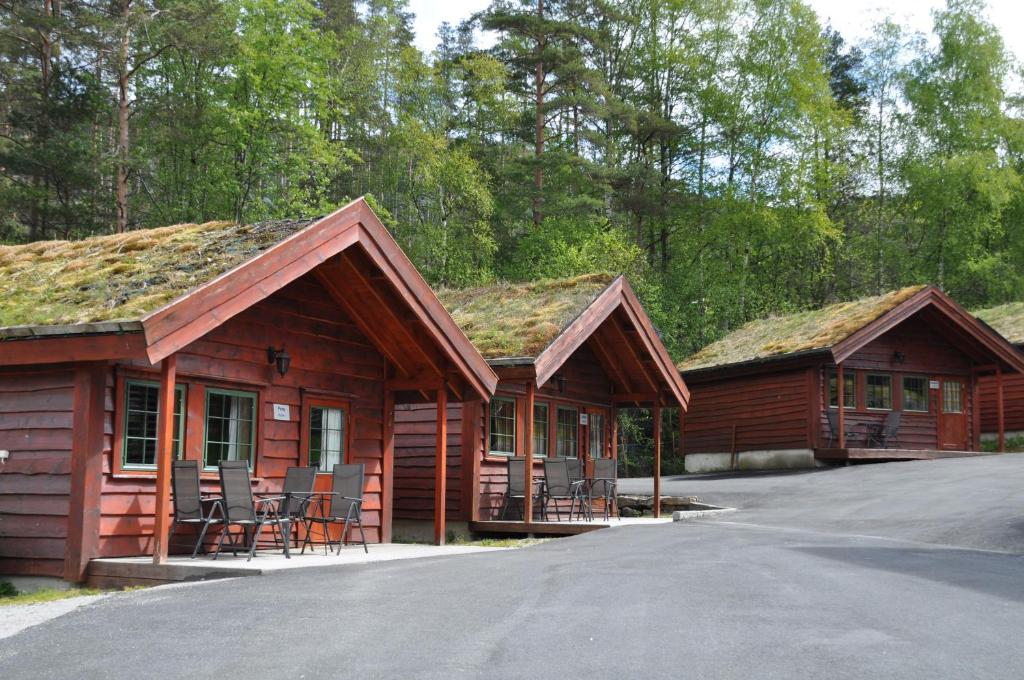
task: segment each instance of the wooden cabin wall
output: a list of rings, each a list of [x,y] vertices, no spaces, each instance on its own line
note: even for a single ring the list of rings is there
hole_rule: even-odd
[[[1003,374],[1004,412],[1004,428],[1007,433],[1024,432],[1024,375],[1013,373]],[[997,412],[996,379],[993,375],[980,378],[978,392],[980,412],[980,429],[981,433],[994,435],[998,433],[998,416]]]
[[[288,466],[304,464],[306,452],[299,453],[303,395],[321,394],[349,402],[347,461],[366,465],[363,513],[367,541],[382,540],[383,384],[386,360],[350,320],[344,315],[313,276],[307,275],[232,319],[178,353],[178,382],[187,384],[186,458],[202,459],[205,400],[200,384],[259,392],[254,477],[258,478],[258,490],[280,490]],[[151,550],[155,501],[155,473],[114,472],[112,447],[108,447],[104,458],[100,552],[104,557],[143,554]],[[291,367],[283,378],[267,360],[267,347],[285,347],[292,358]],[[291,417],[286,421],[274,420],[273,404],[288,404]],[[216,472],[204,473],[204,491],[220,488]],[[138,367],[118,366],[117,374],[136,376]],[[113,428],[115,415],[112,398],[107,415],[109,429]],[[121,404],[115,417],[121,417]]]
[[[74,406],[75,368],[65,367],[0,370],[0,448],[10,452],[10,458],[0,469],[0,573],[59,577],[63,575],[71,488],[72,426]]]
[[[684,418],[684,453],[726,453],[736,451],[799,449],[809,448],[810,397],[814,388],[807,369],[793,369],[772,373],[743,376],[710,382],[688,381],[691,393],[690,406]]]
[[[436,456],[436,406],[431,404],[396,405],[395,412],[394,474],[393,479],[394,497],[393,516],[397,519],[433,521]],[[463,404],[456,402],[447,404],[447,452],[446,519],[451,520],[464,520],[461,494],[463,467],[462,444],[462,426]]]
[[[961,351],[946,341],[930,326],[915,318],[911,318],[867,345],[844,362],[844,371],[855,371],[857,382],[857,406],[855,410],[847,409],[845,418],[847,428],[855,427],[858,433],[864,433],[883,422],[888,411],[869,411],[865,405],[865,376],[869,371],[892,375],[894,410],[902,411],[902,376],[907,375],[925,376],[931,380],[946,376],[965,378],[965,401],[968,445],[973,439],[973,403],[970,379],[971,361]],[[900,425],[898,447],[922,450],[938,448],[938,415],[940,407],[937,390],[929,390],[929,413],[903,412]],[[829,428],[826,408],[821,409],[819,440],[823,447],[829,440]],[[824,368],[821,373],[820,388],[820,403],[827,404],[827,374],[832,369]],[[849,446],[865,445],[864,437],[855,437],[847,442]],[[904,354],[904,360],[900,363],[895,360],[896,351]]]

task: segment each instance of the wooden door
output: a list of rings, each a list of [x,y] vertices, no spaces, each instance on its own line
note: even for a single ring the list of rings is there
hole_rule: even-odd
[[[585,430],[581,438],[585,444],[583,448],[586,455],[588,476],[593,474],[593,460],[602,457],[608,457],[607,435],[608,427],[608,413],[605,409],[587,408],[588,421]]]
[[[938,419],[938,440],[939,448],[945,450],[967,450],[967,420],[966,416],[967,394],[966,383],[963,378],[953,377],[941,377],[940,382]]]

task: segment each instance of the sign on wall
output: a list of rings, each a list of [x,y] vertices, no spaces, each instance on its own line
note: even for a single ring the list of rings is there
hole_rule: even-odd
[[[588,423],[588,414],[586,413],[580,413],[580,425],[586,426]]]
[[[940,382],[937,380],[930,380],[929,387],[933,390],[938,390],[940,387]]]
[[[273,408],[274,420],[285,421],[290,420],[290,406],[287,404],[282,404],[274,403]]]

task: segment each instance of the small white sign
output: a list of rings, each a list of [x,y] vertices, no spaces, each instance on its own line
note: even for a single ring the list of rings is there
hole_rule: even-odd
[[[282,404],[274,403],[273,406],[274,420],[285,421],[290,420],[290,406],[287,404]]]
[[[586,413],[580,413],[580,425],[582,425],[586,426],[588,423],[588,414]]]
[[[929,385],[931,390],[938,390],[940,387],[940,382],[937,380],[931,380]]]

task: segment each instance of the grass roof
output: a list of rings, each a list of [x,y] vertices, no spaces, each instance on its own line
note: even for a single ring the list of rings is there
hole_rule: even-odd
[[[313,220],[277,220],[248,225],[220,222],[178,225],[89,238],[78,241],[43,241],[17,246],[0,246],[0,280],[3,284],[0,300],[0,338],[5,327],[65,325],[106,321],[134,321],[251,258],[310,224]]]
[[[1019,344],[1024,342],[1024,301],[1020,301],[976,311],[975,315],[995,329],[1012,343]]]
[[[830,305],[822,308],[781,316],[776,316],[751,322],[698,352],[679,364],[678,369],[685,371],[780,356],[800,352],[830,348],[922,290],[923,286],[914,286],[884,294]]]
[[[610,274],[588,274],[571,278],[542,280],[528,283],[501,283],[489,286],[463,289],[440,289],[438,295],[445,307],[483,356],[488,359],[505,358],[536,357],[581,313],[587,308],[615,278]]]

